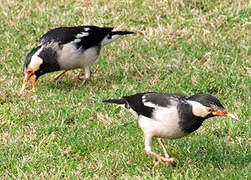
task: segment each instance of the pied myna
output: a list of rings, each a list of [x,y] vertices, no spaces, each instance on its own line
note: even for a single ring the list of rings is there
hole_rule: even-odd
[[[189,97],[183,95],[177,94],[160,93],[152,92],[147,92],[145,93],[141,93],[130,96],[126,96],[120,99],[113,99],[102,101],[108,103],[115,103],[128,110],[135,115],[138,120],[140,128],[144,131],[144,136],[145,152],[150,155],[155,157],[158,161],[154,164],[153,168],[160,163],[170,166],[175,160],[175,158],[171,158],[167,153],[166,149],[162,143],[160,138],[175,139],[180,138],[189,134],[198,129],[202,125],[203,121],[209,118],[216,116],[230,117],[234,119],[238,118],[226,110],[218,99],[213,96],[209,94],[204,94],[200,93]],[[158,137],[158,142],[161,146],[164,152],[164,157],[152,151],[151,146],[153,137]]]
[[[46,73],[62,70],[65,70],[54,78],[57,79],[68,70],[72,69],[81,68],[85,69],[85,83],[90,77],[91,71],[91,67],[94,62],[98,57],[100,53],[103,46],[117,39],[123,35],[130,34],[134,32],[124,31],[111,31],[114,29],[110,27],[84,26],[77,26],[75,27],[60,27],[49,31],[40,38],[38,46],[30,51],[27,56],[24,63],[24,73],[25,75],[22,88],[20,92],[22,93],[30,77],[33,76],[33,89],[35,89],[35,84],[37,79],[42,75]]]

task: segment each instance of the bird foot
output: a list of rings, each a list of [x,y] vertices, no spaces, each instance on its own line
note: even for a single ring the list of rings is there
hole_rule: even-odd
[[[81,75],[78,75],[78,79],[84,81],[84,85],[85,84],[91,79],[89,78],[83,78],[79,76]]]
[[[77,77],[79,78],[77,79],[84,81],[84,85],[85,84],[89,81],[90,77],[86,78],[85,75],[85,73],[80,73]]]
[[[80,74],[77,76],[79,80],[84,80],[86,79],[82,77],[80,77],[84,75],[82,74]]]
[[[155,167],[159,165],[160,163],[164,165],[169,167],[174,165],[172,164],[177,160],[174,158],[170,158],[159,156],[161,157],[157,159],[159,160],[155,162],[152,168],[152,172],[154,175],[154,171]]]
[[[84,84],[85,84],[91,79],[87,78],[84,80]]]
[[[154,167],[155,167],[160,163],[161,163],[167,166],[171,166],[176,160],[175,158],[169,158],[163,157],[161,156],[158,160],[158,161],[154,163]]]
[[[151,152],[147,152],[147,154],[155,157],[156,159],[157,157],[157,160],[154,164],[152,170],[153,174],[154,172],[154,168],[160,164],[160,163],[165,165],[166,166],[170,166],[177,160],[174,158],[172,158],[168,156],[168,155],[164,157],[159,154],[158,154],[154,152],[150,151]]]

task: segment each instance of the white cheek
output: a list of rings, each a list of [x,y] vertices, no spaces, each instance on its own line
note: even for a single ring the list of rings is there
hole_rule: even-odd
[[[38,70],[40,66],[43,62],[42,58],[41,58],[38,56],[42,50],[44,48],[42,47],[32,56],[31,61],[28,67],[32,69],[34,72]]]
[[[36,56],[36,57],[33,56],[31,60],[31,62],[29,66],[28,67],[32,68],[32,69],[34,72],[38,70],[40,66],[43,62],[43,61],[40,57]]]
[[[207,109],[208,108],[199,103],[194,101],[188,101],[188,103],[192,105],[192,111],[195,116],[202,117],[206,117],[209,113]]]

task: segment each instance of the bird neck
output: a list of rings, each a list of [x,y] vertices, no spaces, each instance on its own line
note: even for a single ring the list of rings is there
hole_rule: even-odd
[[[50,72],[56,71],[60,70],[60,67],[57,61],[58,55],[57,53],[53,48],[49,47],[50,48],[45,48],[44,50],[40,52],[39,57],[41,57],[43,60],[43,62],[40,67],[41,68],[43,72],[41,73],[44,74]]]
[[[183,103],[178,106],[178,110],[180,119],[179,124],[182,130],[187,133],[190,133],[196,130],[201,126],[203,122],[206,118],[199,117],[194,115],[192,112],[192,107],[188,104]]]

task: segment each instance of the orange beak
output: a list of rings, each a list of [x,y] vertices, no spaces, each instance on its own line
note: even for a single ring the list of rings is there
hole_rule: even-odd
[[[27,69],[27,74],[25,76],[25,78],[24,78],[22,87],[20,91],[20,94],[22,94],[25,88],[25,87],[29,80],[31,76],[33,76],[32,79],[33,90],[35,90],[35,85],[37,78],[32,69],[30,68]]]
[[[222,110],[224,111],[216,111],[212,113],[217,116],[229,117],[236,120],[240,120],[233,114],[232,114],[226,110]]]

